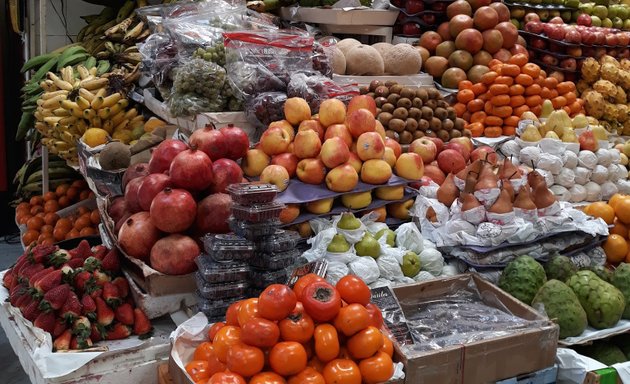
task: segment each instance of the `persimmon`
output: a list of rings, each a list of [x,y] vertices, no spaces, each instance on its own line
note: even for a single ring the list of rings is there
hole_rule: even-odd
[[[486,117],[487,116],[485,112],[481,111],[477,111],[479,112],[474,112],[471,116],[471,120],[470,118],[471,123],[480,122],[478,123],[483,123]]]
[[[551,90],[548,88],[544,86],[542,86],[540,94],[541,98],[546,99],[550,99],[551,97]]]
[[[509,86],[511,86],[513,83],[514,85],[514,78],[513,78],[509,76],[500,76],[495,79],[495,84],[503,84]]]
[[[514,108],[513,113],[514,116],[518,116],[520,118],[521,115],[526,112],[530,110],[529,106],[527,105],[524,105]]]
[[[509,117],[504,119],[504,124],[510,126],[514,127],[518,126],[518,123],[520,119],[518,116],[511,116]]]
[[[559,83],[557,79],[553,77],[546,77],[544,81],[544,86],[551,90],[555,89]]]
[[[475,123],[467,124],[466,129],[470,130],[471,133],[473,137],[481,137],[483,134],[484,130],[484,126],[482,123],[478,122],[473,122]]]
[[[492,86],[497,78],[498,78],[499,74],[493,71],[489,71],[481,76],[480,81],[484,84],[488,86]]]
[[[485,102],[484,107],[484,111],[487,115],[492,114],[492,111],[493,105],[490,100],[489,100]]]
[[[504,120],[499,117],[495,116],[487,116],[484,120],[484,124],[487,126],[502,126],[504,122],[502,121]]]
[[[542,89],[542,87],[537,84],[533,84],[528,87],[525,90],[524,94],[527,96],[538,95],[541,93]]]
[[[504,64],[501,68],[501,75],[503,76],[507,76],[516,77],[521,74],[520,68],[518,65],[512,64]]]
[[[505,84],[494,84],[489,87],[488,91],[491,95],[495,96],[500,95],[505,95],[509,94],[509,90],[510,90],[509,86]]]
[[[477,96],[478,96],[486,92],[487,92],[487,87],[485,84],[481,83],[475,83],[471,88],[476,97]]]
[[[626,239],[619,235],[615,234],[611,234],[603,244],[602,247],[606,255],[607,261],[610,263],[618,263],[624,261],[629,251],[628,246]]]
[[[558,83],[556,87],[557,91],[561,94],[564,94],[569,92],[573,92],[576,90],[575,85],[573,82],[569,81],[565,81]]]
[[[567,105],[567,101],[565,97],[561,96],[559,96],[551,100],[554,109],[558,109],[562,108]]]
[[[484,136],[491,138],[501,137],[502,133],[502,127],[496,126],[489,126],[491,127],[486,127],[484,130]]]
[[[474,99],[469,102],[464,106],[464,110],[467,110],[472,113],[477,112],[483,110],[484,103],[485,102],[479,99]]]
[[[497,106],[493,107],[492,114],[499,117],[504,118],[511,116],[513,111],[512,107],[505,105],[507,106]]]
[[[458,86],[458,90],[469,90],[472,88],[473,84],[472,82],[468,80],[464,80],[464,81],[459,82]]]
[[[511,96],[515,96],[522,95],[526,92],[525,87],[519,84],[515,84],[509,87],[509,95]]]
[[[465,113],[467,109],[467,105],[460,102],[453,104],[453,107],[455,111],[457,116],[460,117]]]
[[[525,97],[519,95],[517,96],[513,96],[511,97],[509,105],[513,108],[519,107],[520,106],[525,105],[526,101]]]
[[[461,103],[467,103],[475,98],[475,96],[474,92],[470,89],[461,89],[457,94],[457,100]]]
[[[514,126],[504,125],[502,129],[502,134],[506,136],[514,136],[516,132],[516,126]]]
[[[538,105],[541,105],[543,101],[541,97],[538,95],[534,95],[532,96],[528,96],[526,99],[526,104],[530,107],[534,107]]]
[[[497,107],[501,106],[505,106],[510,104],[510,96],[506,94],[502,94],[502,95],[493,96],[490,101],[491,102],[493,106],[497,106]]]
[[[524,74],[520,74],[515,77],[515,79],[516,83],[524,86],[527,87],[531,86],[534,82],[533,78],[531,76]]]
[[[535,79],[540,77],[541,71],[541,70],[539,66],[533,63],[525,63],[521,68],[521,72],[530,76]]]
[[[577,101],[577,95],[573,92],[568,92],[562,95],[566,100],[567,101],[567,105],[569,105]]]

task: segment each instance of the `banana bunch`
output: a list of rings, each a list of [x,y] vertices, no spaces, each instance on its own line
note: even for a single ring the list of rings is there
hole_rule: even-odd
[[[37,102],[37,107],[34,112],[36,130],[42,135],[41,143],[47,147],[50,152],[72,163],[77,162],[77,141],[94,127],[115,139],[127,144],[144,133],[144,119],[135,107],[130,109],[130,103],[122,90],[115,90],[115,86],[110,82],[112,78],[112,73],[100,75],[98,66],[89,69],[82,64],[75,67],[68,66],[61,69],[60,76],[48,71],[47,78],[41,84],[43,92]]]
[[[17,185],[16,194],[19,198],[26,199],[33,195],[42,193],[43,183],[43,174],[41,157],[35,157],[23,165],[18,171],[13,179],[13,183]],[[49,156],[48,166],[49,189],[53,190],[58,186],[65,183],[70,183],[74,180],[80,179],[82,175],[66,164],[66,161],[56,156]]]

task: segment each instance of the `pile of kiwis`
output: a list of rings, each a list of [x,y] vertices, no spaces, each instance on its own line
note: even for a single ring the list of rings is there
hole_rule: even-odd
[[[463,119],[457,118],[455,109],[445,100],[436,88],[415,88],[403,86],[393,81],[383,82],[376,80],[371,82],[369,86],[361,87],[361,93],[366,94],[374,98],[377,106],[377,119],[385,128],[387,136],[402,144],[409,144],[414,140],[427,136],[440,138],[445,142],[453,138],[464,136],[471,137],[471,132],[464,128],[466,123]]]

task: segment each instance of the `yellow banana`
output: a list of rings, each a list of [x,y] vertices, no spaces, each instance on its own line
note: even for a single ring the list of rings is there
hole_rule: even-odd
[[[98,117],[104,120],[109,118],[108,117],[110,116],[111,112],[111,108],[107,107],[103,107],[99,109],[97,113]]]
[[[107,89],[104,87],[103,87],[99,89],[98,90],[95,95],[95,96],[99,96],[104,98],[106,95]]]
[[[120,99],[121,101],[122,95],[119,93],[115,93],[113,94],[108,96],[104,98],[101,108],[114,106]]]
[[[96,112],[94,109],[91,108],[83,110],[83,117],[88,120],[90,120],[96,117]]]
[[[68,110],[75,109],[81,109],[77,103],[66,99],[61,101],[61,107]]]
[[[51,108],[56,108],[60,106],[62,101],[66,100],[66,95],[61,94],[44,101],[41,105],[44,108],[50,109]]]
[[[114,131],[117,131],[125,129],[128,125],[130,120],[126,119],[124,120],[116,126],[115,125]]]
[[[76,137],[71,134],[71,133],[67,131],[63,131],[62,134],[62,140],[68,143],[70,143],[74,144]]]
[[[137,120],[135,121],[130,121],[127,127],[128,129],[133,130],[137,128],[142,127],[144,123],[142,120]]]
[[[45,117],[43,120],[44,122],[50,126],[54,126],[53,127],[64,117],[51,116],[49,117]]]
[[[72,67],[68,66],[67,66],[61,69],[61,78],[65,81],[71,84],[74,82],[74,71]]]
[[[92,127],[101,128],[103,123],[101,118],[97,116],[94,116],[91,120],[90,118],[91,126]]]
[[[61,108],[54,109],[52,112],[54,116],[62,117],[66,117],[70,116],[70,111],[64,108],[60,107]],[[66,99],[65,101],[67,101]]]
[[[64,141],[54,141],[53,140],[52,145],[57,151],[65,151],[69,150],[72,146],[73,145]]]
[[[136,116],[130,120],[130,122],[143,121],[144,123],[144,117],[141,115],[137,115],[139,116]]]
[[[105,121],[104,121],[101,128],[105,130],[111,135],[113,131],[115,126],[113,120],[109,119]]]
[[[48,100],[54,97],[61,95],[66,95],[67,97],[68,91],[64,90],[57,90],[59,91],[48,92],[44,92],[41,97],[41,99],[46,100]]]
[[[125,114],[125,118],[130,120],[138,116],[138,112],[136,108],[130,108]]]
[[[88,126],[87,122],[83,119],[79,119],[76,125],[78,133],[78,134],[82,135],[88,128]]]
[[[102,96],[96,95],[93,99],[90,104],[92,109],[100,109],[102,106],[104,99]]]
[[[79,96],[85,99],[90,103],[91,103],[95,96],[93,93],[88,90],[84,88],[79,88]]]
[[[96,78],[94,79],[87,80],[85,81],[81,81],[79,85],[82,88],[84,88],[91,91],[101,88],[107,85],[108,83],[108,79],[106,78]]]
[[[86,109],[91,107],[90,102],[85,98],[81,96],[78,96],[76,100],[77,105],[82,109]]]
[[[48,129],[47,125],[43,122],[41,121],[39,121],[35,123],[35,127],[40,133],[44,134],[46,133]]]
[[[48,72],[48,76],[54,83],[59,89],[70,91],[74,88],[73,87],[71,83],[60,78],[52,72]]]
[[[86,80],[90,75],[89,71],[88,70],[85,66],[81,65],[78,65],[76,69],[80,76],[81,80]]]
[[[98,67],[94,66],[96,67],[93,67],[88,70],[90,75],[95,76],[97,75]]]
[[[77,120],[77,117],[75,116],[69,116],[62,119],[59,122],[60,125],[65,126],[69,126],[73,124],[76,124]]]
[[[83,111],[86,110],[81,108],[77,105],[77,107],[73,108],[70,109],[71,115],[75,117],[81,119],[84,117]]]
[[[115,126],[121,123],[126,118],[125,115],[126,114],[124,111],[120,111],[120,112],[112,116],[109,120],[110,122],[111,120],[114,126]]]

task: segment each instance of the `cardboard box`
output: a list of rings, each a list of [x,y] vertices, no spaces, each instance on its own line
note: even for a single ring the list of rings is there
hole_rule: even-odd
[[[191,307],[197,303],[197,295],[194,293],[183,293],[159,296],[153,296],[143,292],[137,284],[134,278],[131,277],[128,272],[123,270],[125,276],[129,282],[130,292],[135,302],[137,307],[141,308],[150,319],[157,318],[161,316],[176,312],[185,307]]]
[[[584,381],[583,384],[624,384],[620,378],[616,370],[611,367],[606,368],[594,371],[588,372]]]
[[[475,274],[466,274],[453,277],[433,280],[421,283],[400,286],[392,288],[400,303],[411,298],[439,298],[474,285],[485,300],[490,297],[498,300],[504,309],[523,319],[544,321],[544,325],[516,331],[509,335],[466,344],[446,347],[439,350],[418,353],[407,355],[396,345],[400,360],[405,364],[406,382],[417,384],[429,383],[454,384],[470,384],[491,383],[544,369],[554,364],[556,353],[559,330],[558,326],[497,287]]]
[[[558,366],[553,366],[533,373],[509,379],[503,380],[495,383],[497,384],[555,384],[557,379],[558,370]]]
[[[381,9],[359,9],[355,8],[343,9],[330,9],[311,7],[282,7],[280,11],[280,16],[286,20],[301,21],[307,23],[327,24],[338,25],[360,25],[364,26],[369,25],[392,26],[395,22],[400,11],[396,9],[379,10]]]

